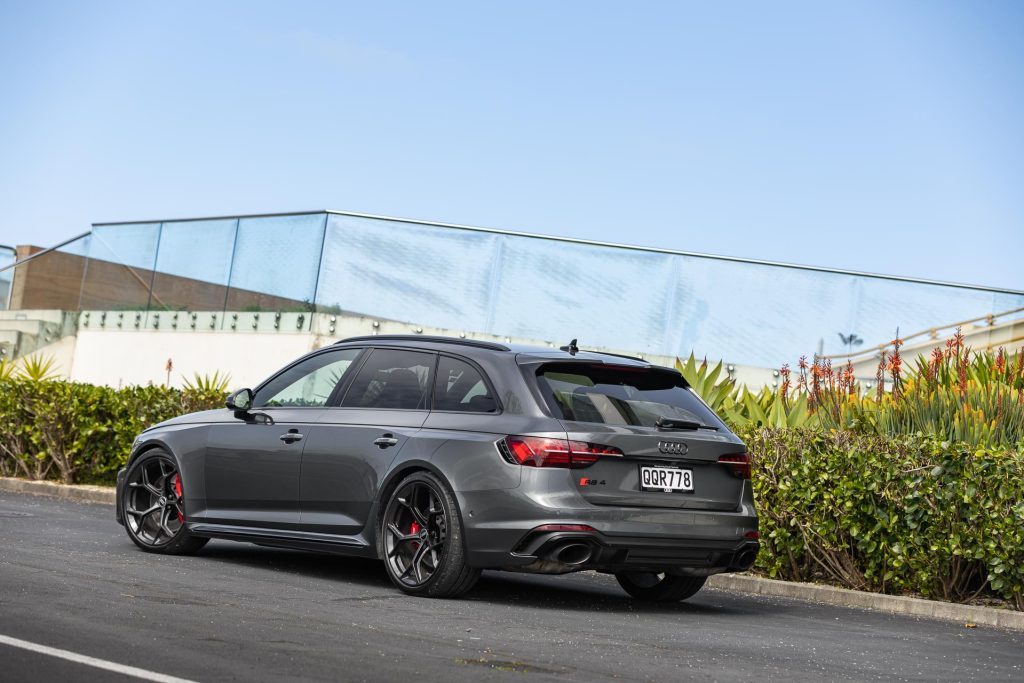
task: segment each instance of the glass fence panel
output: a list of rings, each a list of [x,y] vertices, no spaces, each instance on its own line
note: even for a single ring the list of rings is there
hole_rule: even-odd
[[[1024,296],[984,290],[687,255],[663,253],[368,218],[331,215],[328,222],[317,303],[322,308],[334,308],[425,325],[558,342],[578,337],[581,345],[651,354],[723,358],[735,363],[769,367],[796,362],[800,355],[839,354],[849,350],[840,335],[856,334],[867,346],[886,342],[899,332],[906,334],[1024,304]]]
[[[667,319],[673,306],[671,285],[675,276],[671,255],[511,235],[501,237],[500,260],[494,273],[490,301],[492,312],[488,332],[564,343],[576,337],[583,348],[603,347],[650,353],[665,347],[667,331],[671,328]]]
[[[150,305],[152,309],[197,311],[222,311],[226,302],[236,230],[239,221],[235,219],[222,220],[166,222],[162,224]]]
[[[851,330],[864,339],[866,346],[878,345],[895,338],[898,327],[901,338],[916,334],[936,326],[947,325],[997,312],[995,292],[961,287],[868,278],[862,278],[862,292]],[[834,339],[826,347],[826,354],[841,353],[846,351],[837,335],[833,334]],[[917,338],[910,343],[921,343],[925,339]],[[946,330],[943,334],[948,336],[952,330]]]
[[[787,361],[792,353],[813,353],[819,338],[818,329],[822,322],[822,314],[842,320],[848,313],[844,305],[848,298],[849,282],[835,280],[822,280],[816,272],[684,255],[673,255],[676,280],[663,286],[674,286],[673,313],[666,320],[666,338],[671,340],[660,354],[686,356],[692,352],[700,358],[706,357],[710,360],[724,359],[733,363],[774,366]]]
[[[160,230],[160,223],[143,224],[118,224],[94,226],[88,250],[79,305],[81,309],[123,309],[144,310],[150,305],[150,292]]]
[[[11,284],[13,277],[13,267],[6,270],[0,270],[0,311],[9,308],[11,289]],[[16,259],[16,253],[14,249],[0,246],[0,268],[4,268],[14,263]]]
[[[695,353],[738,363],[774,368],[784,363],[794,364],[802,354],[811,357],[816,353],[831,355],[858,349],[846,345],[840,335],[854,334],[870,346],[894,339],[897,329],[904,335],[960,319],[978,316],[993,308],[993,293],[988,291],[779,266],[680,256],[681,270],[676,298],[679,309],[674,317],[682,333],[672,348],[675,354]]]
[[[316,214],[96,226],[90,235],[0,275],[0,305],[18,309],[133,309],[241,311],[344,311],[446,329],[563,343],[577,337],[581,346],[657,355],[688,355],[764,367],[796,362],[799,356],[863,351],[894,338],[897,328],[903,336],[963,320],[1024,307],[1023,294],[563,241],[502,233],[356,216]],[[157,314],[123,319],[156,328]],[[840,335],[854,334],[864,342],[848,347]],[[0,265],[11,256],[0,249]]]
[[[303,215],[245,218],[239,220],[230,278],[226,309],[231,311],[288,310],[312,310],[324,238],[326,213]]]
[[[1024,311],[1018,311],[1017,309],[1024,308],[1024,297],[1014,295],[1002,292],[996,292],[993,295],[995,314],[1013,312],[1004,317],[997,319],[997,323],[1015,319],[1024,318]]]
[[[498,234],[352,216],[329,215],[317,296],[318,309],[329,311],[341,310],[459,330],[486,331],[491,323],[490,289],[497,258]]]
[[[7,300],[12,310],[39,310],[44,309],[77,310],[86,262],[85,257],[92,239],[89,234],[52,252],[45,253],[0,274],[11,279]],[[18,254],[22,260],[43,251],[40,247],[19,247]]]

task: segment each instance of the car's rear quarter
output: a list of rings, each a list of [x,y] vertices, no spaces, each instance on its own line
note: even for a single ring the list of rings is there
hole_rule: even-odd
[[[687,388],[677,372],[636,360],[586,352],[571,355],[562,351],[521,350],[473,354],[494,383],[501,407],[500,415],[480,416],[475,428],[460,416],[428,420],[426,427],[466,430],[440,447],[432,459],[450,478],[463,516],[470,562],[478,567],[552,573],[589,569],[619,571],[672,569],[694,576],[746,569],[752,564],[758,548],[756,518],[744,444]],[[634,396],[666,398],[687,406],[674,408],[677,427],[659,428],[650,423],[668,409],[658,404],[616,398],[639,385]],[[684,484],[692,490],[653,488],[657,484]],[[646,468],[647,486],[642,486],[642,468]]]

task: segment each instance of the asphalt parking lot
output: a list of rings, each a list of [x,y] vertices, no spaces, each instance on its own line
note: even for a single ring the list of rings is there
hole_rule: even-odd
[[[545,680],[1020,680],[1024,679],[1024,634],[717,590],[706,590],[686,604],[648,607],[628,599],[612,578],[588,573],[559,578],[488,572],[467,599],[448,601],[408,598],[390,586],[379,563],[215,541],[194,558],[151,556],[136,549],[113,519],[112,507],[0,492],[0,636],[146,671],[152,680],[241,681],[281,680],[406,681]],[[133,676],[0,641],[0,680],[133,680]]]

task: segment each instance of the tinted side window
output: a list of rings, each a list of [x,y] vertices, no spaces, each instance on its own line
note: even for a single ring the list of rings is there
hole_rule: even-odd
[[[498,406],[480,373],[471,365],[463,361],[448,357],[442,356],[439,361],[434,391],[433,410],[473,412],[495,412]]]
[[[253,400],[253,407],[320,407],[326,405],[328,399],[349,368],[362,349],[345,349],[316,355],[299,363],[275,377],[258,391]]]
[[[435,356],[430,353],[400,350],[375,349],[356,375],[342,403],[342,407],[405,409],[427,409],[428,383]]]

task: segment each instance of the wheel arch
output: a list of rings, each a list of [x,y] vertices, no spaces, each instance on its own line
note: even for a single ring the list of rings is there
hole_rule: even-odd
[[[416,459],[402,462],[386,475],[379,488],[369,518],[369,523],[366,532],[366,540],[374,550],[375,555],[380,559],[378,549],[378,532],[387,501],[402,480],[416,472],[426,471],[438,477],[454,491],[450,479],[435,465],[425,460]],[[462,511],[456,506],[460,521],[465,527]]]
[[[125,465],[125,469],[129,468],[143,455],[151,451],[158,449],[165,451],[177,462],[178,458],[168,444],[164,440],[153,437],[142,441],[130,453]]]

